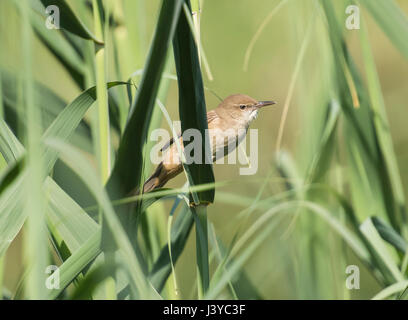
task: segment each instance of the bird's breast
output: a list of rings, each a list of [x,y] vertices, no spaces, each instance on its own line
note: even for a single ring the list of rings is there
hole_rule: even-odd
[[[216,128],[212,128],[208,130],[208,135],[210,142],[211,151],[213,156],[213,160],[216,160],[222,158],[227,155],[234,150],[245,138],[247,131],[247,127],[240,127],[236,128],[230,128],[224,129]],[[181,165],[181,161],[176,144],[174,143],[165,151],[163,161],[166,167],[173,166],[177,167]],[[180,145],[182,149],[184,149],[183,142],[180,138]],[[197,145],[197,150],[201,150],[201,145]],[[196,143],[193,140],[192,143]]]
[[[242,141],[245,137],[247,132],[246,128],[242,128],[238,129],[225,129],[227,130],[211,129],[209,130],[209,134],[211,149],[215,158],[215,159],[219,159],[225,156],[231,152],[236,149],[236,148]]]

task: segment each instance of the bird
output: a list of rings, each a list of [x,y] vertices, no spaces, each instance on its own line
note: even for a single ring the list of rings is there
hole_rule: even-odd
[[[276,101],[258,101],[245,94],[232,94],[225,99],[214,109],[206,113],[207,118],[208,129],[213,160],[217,160],[219,155],[224,156],[235,149],[245,137],[249,126],[253,120],[257,118],[259,110],[263,107],[276,104]],[[161,150],[163,153],[163,161],[160,162],[151,176],[143,183],[143,194],[162,187],[170,180],[179,174],[183,171],[183,166],[178,151],[177,145],[173,138],[165,144]],[[181,134],[177,136],[180,141],[180,146],[183,146]]]

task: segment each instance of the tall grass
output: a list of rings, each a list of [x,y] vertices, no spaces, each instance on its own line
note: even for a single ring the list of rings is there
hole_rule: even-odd
[[[350,299],[356,296],[344,286],[346,266],[353,264],[360,266],[362,275],[374,283],[366,295],[378,299],[402,299],[406,296],[408,265],[408,226],[404,182],[387,114],[387,106],[375,60],[369,26],[376,24],[403,57],[407,57],[408,17],[394,1],[379,0],[375,6],[368,0],[356,2],[363,14],[356,47],[350,43],[348,30],[344,28],[345,8],[351,1],[309,0],[281,0],[269,5],[264,22],[259,23],[243,49],[242,63],[248,75],[256,59],[256,49],[266,29],[282,13],[295,18],[287,35],[292,47],[288,57],[289,73],[277,129],[276,143],[264,176],[244,177],[238,181],[251,186],[247,195],[233,192],[237,180],[221,181],[215,178],[212,165],[184,164],[184,188],[165,188],[143,195],[133,195],[153,169],[149,156],[153,145],[149,139],[151,131],[161,126],[163,115],[167,121],[180,117],[182,130],[195,127],[205,134],[208,92],[212,93],[213,80],[220,76],[213,64],[206,46],[205,12],[209,2],[195,0],[119,1],[100,0],[71,2],[60,0],[9,1],[0,3],[2,16],[0,38],[5,45],[0,53],[0,169],[0,287],[3,298],[30,299],[148,299],[209,298],[256,299],[276,297]],[[39,77],[35,62],[41,52],[51,57],[57,76],[55,82]],[[60,8],[60,31],[45,28],[45,7],[52,4]],[[302,134],[293,148],[285,142],[292,134],[294,110],[300,113]],[[234,218],[225,220],[229,237],[225,237],[212,213],[222,216],[227,205],[234,205]],[[15,284],[10,285],[12,255],[22,251],[24,260]],[[59,288],[48,289],[46,267],[50,264],[59,266]],[[270,294],[268,276],[278,284],[285,282],[285,294]],[[156,19],[136,19],[145,12],[156,12]],[[13,16],[23,21],[20,26],[8,24]],[[174,99],[173,84],[178,86],[178,99]],[[193,249],[189,239],[192,232],[196,234]],[[171,105],[178,105],[176,118]],[[307,107],[294,109],[298,103]],[[69,103],[62,96],[71,96]]]

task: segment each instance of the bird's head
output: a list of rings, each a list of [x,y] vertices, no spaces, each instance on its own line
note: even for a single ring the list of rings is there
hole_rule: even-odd
[[[226,98],[217,108],[217,113],[224,117],[231,117],[238,121],[248,125],[257,117],[259,110],[263,107],[276,104],[276,101],[259,101],[252,98],[246,95],[242,94],[235,94]]]

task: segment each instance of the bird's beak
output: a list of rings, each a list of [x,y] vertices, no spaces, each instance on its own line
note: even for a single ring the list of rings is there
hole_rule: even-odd
[[[276,104],[276,102],[274,101],[259,101],[255,106],[255,107],[260,108],[267,106]]]

